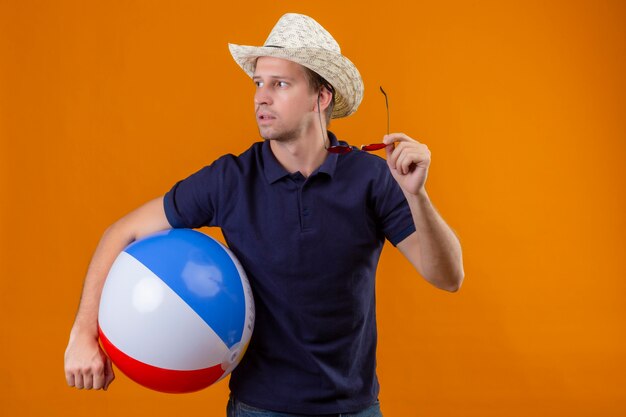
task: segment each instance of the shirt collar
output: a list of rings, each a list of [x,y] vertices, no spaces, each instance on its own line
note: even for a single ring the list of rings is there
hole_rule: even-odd
[[[268,182],[272,184],[277,181],[290,174],[288,171],[283,168],[274,155],[271,149],[269,140],[265,140],[262,147],[262,158],[264,166],[264,173]],[[312,175],[319,173],[323,173],[326,174],[332,178],[335,172],[339,155],[329,153],[322,164]],[[328,131],[328,135],[331,145],[336,145],[340,142],[332,132]]]

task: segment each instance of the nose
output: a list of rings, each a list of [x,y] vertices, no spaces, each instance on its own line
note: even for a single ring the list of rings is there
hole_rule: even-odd
[[[257,87],[256,92],[255,90],[254,101],[256,106],[263,105],[268,105],[272,104],[272,100],[271,95],[266,86],[260,86],[262,87]]]

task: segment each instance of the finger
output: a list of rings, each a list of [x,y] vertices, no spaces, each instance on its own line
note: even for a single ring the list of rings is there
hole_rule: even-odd
[[[420,143],[403,133],[391,133],[389,134],[384,136],[383,141],[383,143],[388,144],[390,144],[396,142],[413,142]]]
[[[408,152],[403,152],[398,158],[397,162],[396,163],[396,169],[404,175],[406,175],[409,171],[410,166],[414,163],[414,159],[410,152],[406,151]]]
[[[83,375],[83,388],[88,390],[93,388],[93,377],[91,373],[88,373]]]
[[[78,372],[75,376],[75,384],[74,386],[78,389],[83,389],[84,386],[83,381],[83,377],[82,373]]]
[[[394,156],[395,149],[394,148],[393,144],[389,144],[391,145],[387,145],[385,149],[386,153],[386,159],[389,167],[393,169],[395,169],[395,160],[396,156]]]
[[[404,151],[402,159],[397,162],[398,168],[403,174],[408,174],[406,173],[412,172],[415,166],[419,166],[428,167],[430,163],[430,152],[423,144],[422,147]]]
[[[412,144],[404,143],[399,143],[392,151],[388,161],[391,167],[395,168],[396,170],[400,171],[400,166],[398,162],[408,150],[407,146],[412,146]]]
[[[411,154],[407,153],[406,154],[405,156],[400,163],[400,169],[402,173],[406,175],[407,174],[411,172],[415,166],[416,165],[420,162],[420,158],[418,154],[416,153]]]
[[[105,368],[105,379],[104,390],[108,390],[108,387],[115,378],[115,375],[112,367],[112,363],[110,359],[108,358],[107,357]]]
[[[103,368],[99,370],[93,374],[93,384],[92,388],[97,390],[103,388],[105,381],[105,375],[104,366]]]
[[[70,372],[66,372],[66,381],[68,385],[68,386],[73,387],[75,386],[75,381],[74,374]]]
[[[386,159],[389,169],[393,171],[394,170],[395,170],[394,166],[391,161],[392,161],[392,155],[394,148],[393,144],[392,144],[385,146]]]

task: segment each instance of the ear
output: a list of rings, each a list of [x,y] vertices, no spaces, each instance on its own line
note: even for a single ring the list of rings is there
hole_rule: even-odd
[[[332,98],[332,94],[328,89],[326,86],[323,86],[319,92],[318,94],[319,98],[319,102],[320,108],[321,106],[321,112],[323,112],[327,109],[331,102]],[[317,100],[316,102],[316,111],[319,111],[320,109],[317,109]]]

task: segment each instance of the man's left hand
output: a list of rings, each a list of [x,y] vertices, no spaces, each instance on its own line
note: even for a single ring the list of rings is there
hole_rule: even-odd
[[[423,191],[426,180],[431,159],[431,153],[427,146],[411,138],[403,133],[393,133],[384,136],[383,142],[386,146],[387,163],[393,176],[405,193],[416,195]]]

